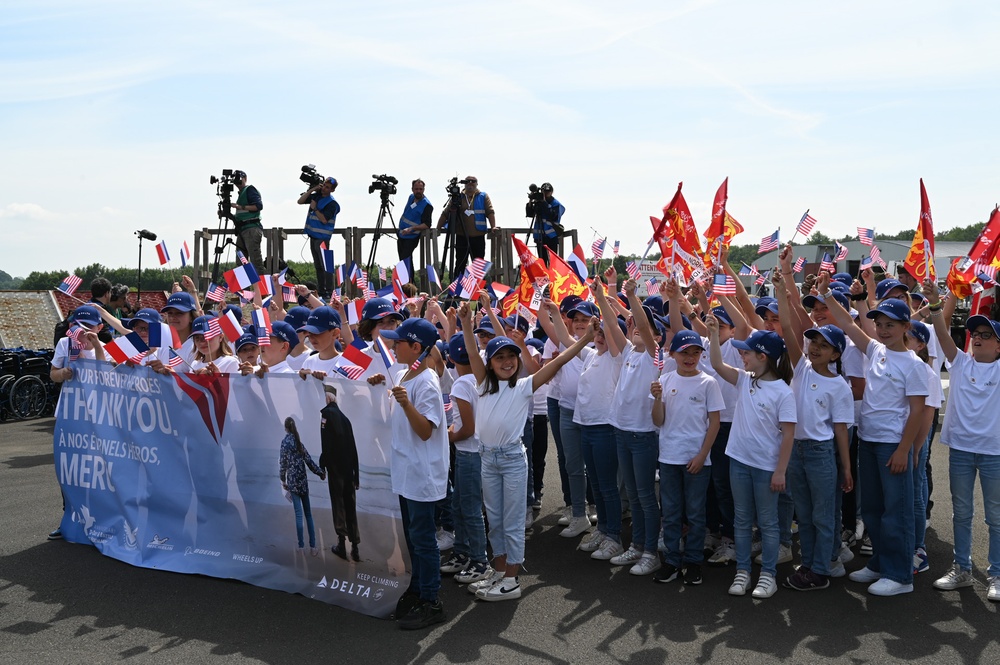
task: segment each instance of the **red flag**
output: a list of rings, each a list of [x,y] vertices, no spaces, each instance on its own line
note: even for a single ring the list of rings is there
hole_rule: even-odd
[[[713,205],[711,222],[705,236],[708,246],[725,233],[726,204],[728,199],[728,176],[718,188]]]
[[[929,202],[922,179],[920,180],[921,210],[918,225],[909,251],[904,261],[904,268],[920,283],[929,278],[933,280],[936,276],[933,260],[934,248],[934,238],[932,218]]]
[[[988,265],[1000,265],[1000,241],[1000,207],[993,210],[987,223],[982,230],[970,250],[967,258],[960,258],[953,261],[947,277],[948,287],[960,298],[965,298],[972,294],[971,284],[977,279],[973,269],[977,264]]]
[[[544,278],[548,277],[544,262],[537,258],[524,243],[524,242],[513,236],[512,237],[513,244],[522,266],[526,269],[530,281],[539,278]]]
[[[562,299],[569,295],[574,295],[585,297],[586,288],[577,275],[565,260],[553,252],[549,252],[550,263],[549,276],[551,280],[551,292],[550,299],[557,304],[561,303]]]

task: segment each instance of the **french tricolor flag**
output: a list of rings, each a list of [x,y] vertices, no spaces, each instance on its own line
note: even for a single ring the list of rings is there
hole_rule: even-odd
[[[324,241],[322,244],[321,242],[321,247],[324,264],[324,270],[328,273],[334,273],[336,268],[335,267],[334,253],[332,249],[329,249]]]
[[[426,266],[426,270],[427,278],[429,283],[437,285],[438,289],[441,290],[441,283],[439,278],[433,265],[429,264]]]
[[[358,325],[362,319],[362,314],[365,303],[364,299],[358,299],[344,305],[348,318],[349,325]]]
[[[412,282],[413,273],[411,259],[404,259],[397,264],[393,272],[393,279],[401,284],[409,283]]]
[[[244,332],[239,322],[231,311],[226,310],[219,316],[218,320],[219,326],[226,337],[231,343],[235,343],[240,338]]]
[[[584,255],[584,251],[581,245],[577,244],[572,253],[567,258],[567,262],[583,283],[588,278],[588,270],[586,260]]]
[[[117,338],[105,345],[104,350],[119,364],[129,361],[138,362],[149,352],[149,347],[141,338],[138,333],[132,332],[127,335]]]
[[[384,341],[381,336],[376,336],[374,342],[375,346],[383,360],[387,369],[390,369],[396,362],[393,352]]]
[[[251,289],[253,285],[260,281],[258,276],[252,264],[246,263],[224,273],[225,279],[230,291],[237,292],[247,289]]]
[[[355,336],[353,340],[344,350],[342,356],[352,364],[360,367],[364,370],[367,370],[373,358],[365,352],[368,347],[362,338]]]
[[[160,265],[162,265],[169,263],[170,259],[165,240],[156,245],[156,250]]]
[[[188,244],[185,240],[182,245],[180,252],[180,257],[183,268],[190,264],[191,260],[191,255]]]
[[[177,331],[166,323],[149,323],[148,344],[150,348],[160,348],[164,347],[175,348],[179,348],[181,344]]]
[[[261,289],[261,297],[276,294],[276,288],[272,275],[262,275],[259,282]]]

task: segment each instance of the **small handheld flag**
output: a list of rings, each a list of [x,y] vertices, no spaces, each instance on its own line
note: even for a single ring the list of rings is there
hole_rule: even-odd
[[[220,328],[230,342],[234,343],[243,335],[243,330],[239,322],[231,311],[226,310],[217,318],[211,321],[217,321]]]
[[[871,246],[874,244],[875,233],[874,229],[869,229],[861,227],[857,227],[859,242],[864,245]]]
[[[808,209],[801,218],[796,228],[796,233],[799,233],[805,236],[809,235],[816,224],[817,220],[809,215]]]
[[[141,338],[139,334],[134,331],[126,335],[116,338],[104,346],[105,351],[119,364],[129,361],[137,363],[148,353],[150,348]]]
[[[804,257],[799,257],[796,261],[793,267],[793,271],[797,273],[802,272],[807,262]]]
[[[181,248],[180,252],[180,256],[182,267],[188,266],[191,262],[191,254],[188,245],[187,241],[184,241]]]
[[[727,274],[716,274],[713,279],[713,290],[716,295],[729,296],[736,296],[736,291],[735,280]]]
[[[165,240],[156,245],[156,250],[160,266],[169,263],[170,259]]]
[[[56,289],[71,297],[82,283],[82,278],[70,273],[61,283]]]
[[[832,258],[829,253],[824,253],[820,266],[820,271],[826,271],[831,273],[836,272],[836,265],[832,262]]]
[[[763,254],[772,251],[777,250],[779,245],[779,230],[777,230],[772,234],[762,238],[758,250],[758,254]]]
[[[329,249],[324,241],[320,246],[321,248],[324,265],[324,270],[328,273],[334,273],[335,269],[334,253],[332,249]]]

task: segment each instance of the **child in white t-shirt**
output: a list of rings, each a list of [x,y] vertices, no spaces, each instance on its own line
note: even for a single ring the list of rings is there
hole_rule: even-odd
[[[776,332],[757,330],[744,341],[737,340],[732,343],[741,351],[744,371],[724,363],[718,333],[718,320],[712,315],[705,320],[710,333],[710,353],[712,364],[721,379],[735,385],[738,392],[727,453],[730,460],[730,479],[734,502],[734,525],[737,562],[737,572],[729,591],[731,595],[745,596],[750,584],[752,527],[755,516],[762,538],[762,571],[752,594],[754,598],[770,598],[778,588],[775,579],[779,545],[778,495],[786,489],[785,474],[792,449],[796,416],[794,397],[789,384],[793,373],[784,343]]]
[[[653,422],[659,429],[659,457],[660,489],[666,564],[655,573],[654,580],[665,583],[671,582],[681,574],[683,556],[683,582],[688,586],[702,584],[701,565],[705,554],[696,537],[705,532],[707,495],[711,477],[711,461],[709,457],[720,426],[720,415],[725,405],[718,382],[698,367],[704,351],[702,338],[695,331],[684,330],[676,333],[671,341],[670,352],[678,367],[651,384]],[[690,547],[681,548],[682,529],[686,517],[689,533],[695,536]]]

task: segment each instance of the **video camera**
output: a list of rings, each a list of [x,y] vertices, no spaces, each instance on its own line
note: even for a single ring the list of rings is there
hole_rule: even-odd
[[[301,167],[301,171],[299,179],[311,187],[314,187],[322,183],[326,178],[321,174],[317,172],[315,165],[309,164]]]
[[[383,198],[396,194],[398,181],[395,177],[389,176],[385,174],[378,175],[372,174],[374,181],[368,188],[369,194],[380,191]]]
[[[548,183],[543,183],[541,187],[533,183],[529,185],[528,200],[526,207],[526,217],[534,217],[542,213],[546,206],[544,203],[545,192],[552,192],[552,186]]]
[[[231,195],[234,188],[235,181],[233,169],[223,169],[221,177],[210,176],[210,184],[217,186],[217,195],[221,197]]]

